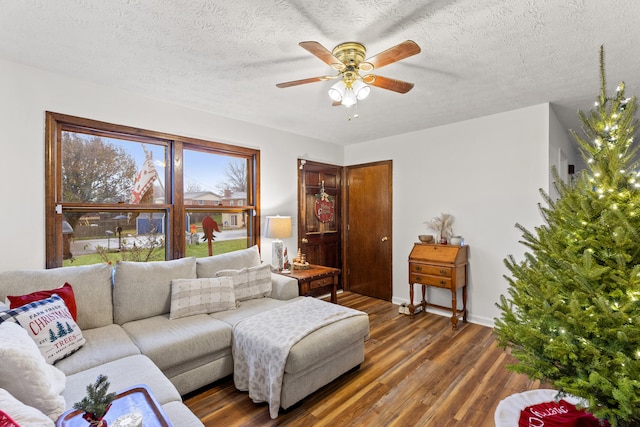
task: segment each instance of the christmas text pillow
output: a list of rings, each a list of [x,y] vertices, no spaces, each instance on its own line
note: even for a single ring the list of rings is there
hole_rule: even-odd
[[[78,350],[86,341],[66,305],[60,296],[54,294],[49,298],[26,304],[17,308],[0,313],[0,322],[7,321],[14,321],[23,327],[35,342],[48,364],[52,364]]]
[[[608,427],[609,423],[598,419],[583,409],[578,409],[574,405],[562,399],[561,400],[544,402],[524,408],[521,412],[518,427]]]

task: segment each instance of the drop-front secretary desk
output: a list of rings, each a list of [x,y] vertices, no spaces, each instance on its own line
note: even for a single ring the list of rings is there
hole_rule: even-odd
[[[409,257],[409,272],[410,300],[409,311],[412,319],[416,308],[413,303],[414,293],[414,284],[422,285],[422,300],[419,304],[424,312],[428,306],[452,311],[451,321],[453,330],[457,330],[457,325],[460,315],[465,323],[467,319],[466,297],[468,246],[461,246],[420,243],[415,243]],[[450,289],[452,298],[451,308],[426,302],[426,286]],[[462,311],[457,310],[457,291],[462,287]]]

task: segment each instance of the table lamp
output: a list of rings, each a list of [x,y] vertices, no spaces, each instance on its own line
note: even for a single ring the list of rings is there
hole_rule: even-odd
[[[272,268],[276,271],[282,271],[284,263],[283,242],[281,239],[291,237],[292,235],[292,226],[291,217],[287,216],[266,216],[265,232],[265,236],[274,239],[272,243]]]

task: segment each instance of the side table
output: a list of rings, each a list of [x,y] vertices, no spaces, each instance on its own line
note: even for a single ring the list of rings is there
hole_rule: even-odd
[[[110,427],[116,419],[124,415],[134,412],[141,413],[144,427],[171,427],[172,425],[164,411],[146,385],[137,385],[128,389],[119,392],[116,397],[104,418]],[[83,411],[72,409],[62,414],[58,419],[56,423],[56,427],[87,427],[89,423],[82,418]]]
[[[299,291],[300,295],[309,296],[312,289],[313,290],[331,286],[331,302],[337,304],[337,287],[341,270],[337,268],[314,265],[309,265],[309,269],[292,269],[290,273],[277,272],[279,274],[294,278],[298,281]]]

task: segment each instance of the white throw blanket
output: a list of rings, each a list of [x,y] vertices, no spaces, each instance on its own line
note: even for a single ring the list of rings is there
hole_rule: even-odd
[[[275,419],[278,415],[284,369],[291,347],[310,333],[322,327],[342,319],[367,313],[308,297],[245,319],[236,324],[233,331],[234,384],[236,388],[242,391],[249,390],[249,397],[255,402],[268,402],[271,419]]]

